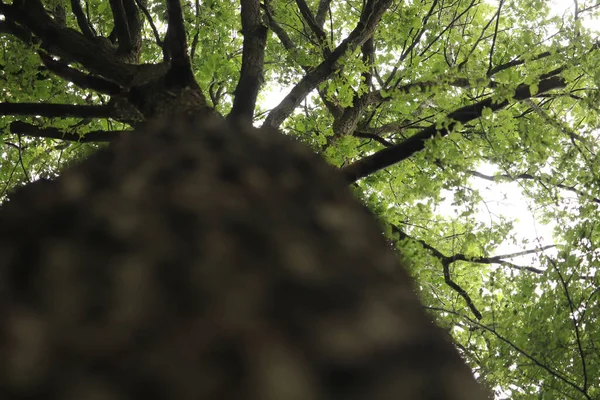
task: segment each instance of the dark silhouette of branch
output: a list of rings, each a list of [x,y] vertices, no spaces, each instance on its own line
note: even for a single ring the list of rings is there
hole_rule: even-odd
[[[115,57],[114,50],[109,46],[102,45],[100,41],[92,39],[73,29],[62,27],[49,16],[40,0],[25,0],[8,5],[0,2],[0,14],[4,15],[5,21],[5,27],[27,44],[39,46],[50,54],[56,55],[62,58],[78,62],[85,68],[91,72],[123,86],[131,82],[132,77],[138,72],[138,66],[120,61]]]
[[[46,103],[0,103],[0,115],[16,115],[39,116],[52,118],[63,117],[90,118],[108,118],[112,116],[114,107],[106,105],[93,105],[89,106],[85,105],[58,104]]]
[[[168,20],[168,27],[165,42],[169,49],[169,53],[172,65],[186,65],[190,63],[187,55],[187,49],[186,34],[181,5],[179,0],[167,0]]]
[[[200,28],[200,0],[195,0],[195,33],[192,42],[190,50],[190,60],[193,62],[198,44],[199,44]],[[136,1],[142,1],[138,0]]]
[[[10,131],[14,134],[25,136],[39,137],[66,140],[84,143],[95,142],[110,142],[116,139],[123,134],[130,132],[128,131],[92,131],[80,134],[61,131],[60,129],[50,127],[46,128],[41,128],[31,124],[19,121],[10,123]]]
[[[525,64],[527,62],[536,61],[550,56],[554,54],[558,54],[563,53],[570,49],[570,46],[559,49],[552,52],[548,51],[543,52],[526,61],[523,59],[516,59],[506,63],[494,67],[488,72],[488,76],[491,76],[501,71],[517,66]],[[590,52],[600,48],[600,41],[596,41],[591,47],[588,52]]]
[[[70,0],[71,7],[72,11],[76,18],[78,26],[84,35],[89,38],[95,38],[96,34],[93,30],[93,28],[86,17],[82,8],[79,0]]]
[[[422,150],[425,145],[425,141],[437,135],[446,136],[459,123],[463,124],[480,117],[486,107],[496,112],[511,103],[507,100],[496,102],[490,97],[481,101],[455,110],[447,115],[448,124],[444,127],[438,128],[433,124],[399,144],[382,150],[342,168],[342,172],[349,183],[354,182],[379,170],[385,168],[403,160]],[[564,79],[559,76],[553,76],[540,81],[538,88],[538,94],[566,86]],[[521,84],[516,89],[512,100],[521,101],[532,96],[528,84]]]
[[[265,0],[261,6],[265,13],[264,18],[264,22],[275,34],[279,39],[286,50],[290,52],[296,48],[296,44],[291,39],[287,33],[276,21],[273,15],[273,11],[269,0]],[[317,90],[323,103],[334,118],[338,118],[342,113],[342,109],[328,99],[324,91],[318,88]],[[309,65],[299,65],[305,72],[309,72],[313,68]],[[326,7],[328,7],[329,2],[326,0],[321,0],[320,6],[326,4]]]
[[[264,9],[265,13],[264,21],[267,25],[275,34],[281,42],[284,48],[289,51],[295,48],[296,46],[291,39],[286,31],[278,24],[274,18],[272,8],[269,0],[265,0],[261,7]]]
[[[110,5],[113,16],[115,30],[117,35],[119,46],[119,51],[123,53],[128,53],[132,50],[133,46],[132,39],[130,33],[128,20],[126,14],[124,5],[122,0],[109,0]]]
[[[498,8],[494,16],[494,17],[496,21],[492,42],[491,48],[489,54],[489,58],[487,74],[489,77],[489,74],[492,68],[493,58],[496,42],[497,40],[498,30],[500,19],[501,10],[504,2],[504,0],[500,0],[498,6]]]
[[[374,134],[363,132],[355,132],[354,136],[369,139],[376,141],[386,147],[390,147],[394,145],[394,144]]]
[[[261,17],[260,3],[259,0],[241,0],[241,12],[242,32],[244,37],[242,55],[242,63],[240,77],[234,93],[235,95],[233,106],[228,118],[232,118],[239,119],[245,123],[249,123],[253,120],[254,111],[259,90],[263,82],[263,73],[265,49],[267,40],[267,27],[262,24]]]

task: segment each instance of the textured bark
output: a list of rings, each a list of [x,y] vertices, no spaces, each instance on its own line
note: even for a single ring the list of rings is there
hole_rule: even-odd
[[[0,211],[0,399],[106,400],[141,399],[360,400],[477,400],[485,398],[448,338],[428,320],[413,290],[410,279],[385,241],[371,215],[348,193],[345,181],[305,147],[274,132],[236,126],[207,118],[202,125],[193,127],[181,119],[161,123],[125,137],[52,182],[45,181],[20,190]]]

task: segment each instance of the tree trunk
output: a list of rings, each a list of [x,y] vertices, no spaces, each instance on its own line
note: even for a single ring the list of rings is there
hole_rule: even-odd
[[[244,127],[206,115],[192,123],[183,118],[150,123],[145,131],[128,135],[55,180],[32,185],[18,191],[0,211],[0,397],[4,399],[141,399],[223,399],[284,400],[351,399],[476,400],[485,398],[449,340],[425,315],[408,278],[371,216],[348,192],[345,181],[307,148],[275,132]]]

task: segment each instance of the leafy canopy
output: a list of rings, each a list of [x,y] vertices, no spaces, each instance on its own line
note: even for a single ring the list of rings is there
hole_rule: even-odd
[[[205,108],[278,128],[310,145],[346,176],[356,194],[379,216],[388,238],[399,248],[417,282],[421,297],[436,319],[449,329],[477,376],[496,392],[497,398],[590,399],[600,398],[600,303],[599,242],[600,167],[597,158],[600,117],[600,57],[598,33],[591,28],[600,8],[594,1],[577,1],[566,11],[556,13],[551,2],[536,0],[427,0],[419,1],[385,0],[207,1],[145,0],[15,0],[0,3],[0,99],[1,129],[0,197],[21,183],[56,176],[60,170],[144,120],[165,113],[172,98],[185,98],[184,87],[195,91],[197,112]],[[532,215],[515,215],[496,204],[526,200]],[[537,237],[524,221],[533,219],[554,229],[551,237]],[[188,66],[193,79],[184,80]]]

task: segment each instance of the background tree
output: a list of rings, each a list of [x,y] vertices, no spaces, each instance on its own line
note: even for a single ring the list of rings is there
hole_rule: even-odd
[[[0,169],[2,199],[15,185],[56,176],[62,168],[149,119],[176,113],[216,114],[277,128],[302,140],[340,169],[357,194],[379,216],[389,238],[399,248],[420,285],[421,298],[441,324],[448,327],[477,375],[497,392],[498,398],[591,399],[600,397],[600,278],[598,269],[600,181],[597,157],[600,69],[599,42],[584,22],[598,15],[598,4],[577,1],[565,15],[553,15],[546,1],[425,0],[420,2],[377,0],[333,2],[329,0],[264,1],[94,0],[15,0],[11,3],[0,2],[1,64],[2,163]],[[527,197],[538,221],[554,224],[554,244],[543,246],[514,230],[515,218],[483,212],[487,204],[479,180],[495,186],[514,181],[510,195]],[[496,254],[499,246],[510,243],[522,249],[510,254]]]

